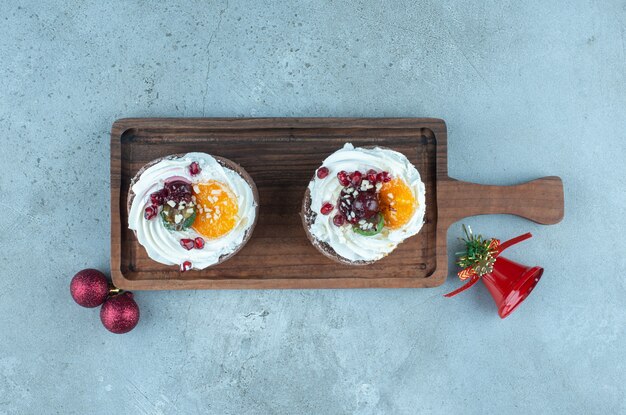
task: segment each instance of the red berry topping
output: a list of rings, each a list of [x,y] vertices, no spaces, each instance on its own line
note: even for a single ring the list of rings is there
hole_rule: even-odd
[[[345,224],[345,218],[342,214],[338,214],[333,217],[333,223],[337,226],[339,227]]]
[[[350,183],[350,179],[347,172],[345,171],[340,171],[337,175],[337,177],[339,181],[342,186],[348,186]]]
[[[378,213],[379,209],[378,197],[375,193],[371,192],[362,192],[355,198],[352,207],[352,211],[357,219],[368,219],[374,216]]]
[[[194,248],[195,247],[195,243],[194,240],[190,239],[181,239],[180,242],[181,246],[187,250],[190,250]]]
[[[191,175],[194,176],[199,174],[201,170],[198,163],[194,161],[190,164],[189,169]]]
[[[323,215],[327,215],[331,213],[334,207],[331,203],[327,202],[323,204],[320,211]]]
[[[362,173],[359,171],[354,171],[350,176],[351,183],[355,186],[361,185],[360,184],[362,180]]]
[[[382,172],[376,175],[376,182],[378,183],[382,183],[383,181],[383,177],[384,177]]]
[[[378,195],[376,191],[373,187],[364,191],[355,190],[351,187],[342,190],[337,202],[337,206],[340,212],[348,223],[355,224],[364,219],[366,220],[373,217],[379,212],[380,208],[378,200]]]
[[[160,191],[159,192],[155,192],[150,195],[150,200],[153,205],[155,205],[159,206],[163,205],[164,201],[163,197]]]
[[[180,271],[183,272],[185,272],[191,269],[192,267],[192,263],[189,261],[185,261],[181,264],[180,269]]]
[[[203,238],[199,237],[198,237],[194,239],[195,244],[195,248],[198,249],[203,249],[205,242]]]
[[[158,210],[158,206],[152,205],[146,207],[144,213],[144,217],[146,220],[150,220],[157,216]]]
[[[384,171],[382,173],[382,181],[386,183],[387,182],[391,181],[392,179],[391,175],[388,172]]]
[[[323,179],[328,176],[329,172],[328,168],[324,167],[320,167],[317,171],[317,176],[319,179]]]
[[[172,200],[177,203],[182,201],[187,202],[191,202],[192,192],[192,186],[191,184],[181,180],[175,180],[167,183],[162,191],[164,196],[164,201]]]
[[[375,170],[371,169],[367,171],[367,179],[371,184],[375,184],[377,181],[377,174]]]

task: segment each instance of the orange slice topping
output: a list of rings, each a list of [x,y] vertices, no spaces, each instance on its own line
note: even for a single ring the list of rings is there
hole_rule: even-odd
[[[379,194],[379,206],[385,222],[385,226],[391,229],[397,229],[408,223],[412,217],[418,204],[410,187],[402,179],[396,178],[382,185]]]
[[[211,180],[205,183],[194,184],[193,189],[197,205],[197,216],[192,226],[199,233],[207,238],[212,239],[218,238],[226,234],[232,230],[236,224],[238,219],[238,208],[237,199],[228,185],[220,182]]]

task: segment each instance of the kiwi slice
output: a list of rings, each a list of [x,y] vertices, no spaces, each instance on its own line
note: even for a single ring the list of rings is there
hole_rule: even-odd
[[[187,205],[184,209],[179,209],[175,207],[171,207],[166,203],[163,207],[160,215],[165,228],[171,231],[182,231],[191,227],[195,220],[197,213],[195,207],[192,205]],[[180,222],[176,223],[176,215],[180,215],[183,217]],[[194,212],[189,212],[192,208]]]
[[[363,229],[358,225],[353,225],[353,231],[360,235],[367,236],[372,236],[377,234],[381,232],[384,226],[384,220],[383,215],[379,213],[365,222],[367,223],[371,223],[374,225],[368,229]]]

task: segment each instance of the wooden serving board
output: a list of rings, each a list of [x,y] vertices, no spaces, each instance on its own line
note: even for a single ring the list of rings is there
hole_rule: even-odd
[[[114,283],[118,288],[130,290],[203,289],[354,288],[379,287],[433,287],[443,283],[448,273],[447,229],[454,222],[471,215],[503,213],[515,214],[543,224],[558,223],[563,216],[564,205],[562,181],[557,177],[547,177],[516,186],[489,186],[462,182],[448,177],[446,125],[443,120],[423,118],[303,118],[218,119],[210,118],[176,119],[120,119],[113,124],[111,136],[111,271]],[[128,228],[126,207],[130,180],[145,163],[162,156],[193,151],[223,156],[243,166],[256,182],[260,196],[259,219],[250,241],[237,255],[221,264],[201,271],[180,272],[177,267],[165,266],[151,260]],[[381,145],[402,152],[417,168],[426,187],[426,210],[425,223],[420,233],[404,242],[389,256],[369,266],[340,265],[324,256],[311,245],[305,234],[299,215],[304,192],[313,174],[327,156],[343,146],[347,141],[359,146]]]

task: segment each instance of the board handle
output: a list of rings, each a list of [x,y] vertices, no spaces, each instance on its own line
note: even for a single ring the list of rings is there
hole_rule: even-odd
[[[554,176],[548,176],[518,185],[508,186],[484,185],[460,181],[455,179],[446,180],[438,183],[440,193],[438,199],[443,201],[444,206],[440,206],[439,210],[444,218],[448,220],[450,224],[466,217],[487,214],[513,214],[530,220],[540,224],[555,224],[561,221],[564,215],[564,197],[563,184],[561,178]]]

